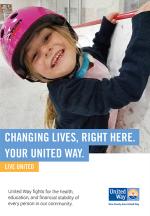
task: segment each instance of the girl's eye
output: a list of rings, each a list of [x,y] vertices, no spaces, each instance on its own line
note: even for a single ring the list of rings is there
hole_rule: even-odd
[[[32,55],[32,61],[34,61],[37,56],[37,53],[34,53],[33,57]]]
[[[46,42],[49,38],[51,34],[50,32],[49,34],[44,37],[44,41]]]

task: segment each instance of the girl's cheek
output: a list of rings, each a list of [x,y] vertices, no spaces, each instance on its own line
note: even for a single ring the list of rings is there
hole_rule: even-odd
[[[38,62],[37,60],[33,62],[33,66],[35,67],[39,67],[40,66],[39,61]]]

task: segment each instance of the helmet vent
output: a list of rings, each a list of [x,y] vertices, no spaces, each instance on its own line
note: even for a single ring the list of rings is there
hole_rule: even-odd
[[[17,12],[13,14],[10,16],[10,19],[14,19],[18,14]]]
[[[4,34],[4,29],[2,29],[1,32],[0,36],[1,34],[1,38],[3,38]]]

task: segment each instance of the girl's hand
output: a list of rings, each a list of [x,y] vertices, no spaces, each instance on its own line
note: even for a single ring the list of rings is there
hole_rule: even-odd
[[[136,14],[138,14],[142,12],[150,11],[150,1],[148,1],[148,2],[144,4],[137,10]]]
[[[106,16],[106,19],[112,23],[112,24],[116,24],[116,20],[117,22],[116,18],[119,13],[117,12],[113,12],[109,14]]]

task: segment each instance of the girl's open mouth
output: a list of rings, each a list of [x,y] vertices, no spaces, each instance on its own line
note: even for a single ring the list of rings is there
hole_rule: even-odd
[[[63,49],[61,50],[60,50],[57,52],[56,53],[53,57],[51,62],[51,66],[52,68],[56,66],[56,65],[62,57],[64,53],[64,49]]]

